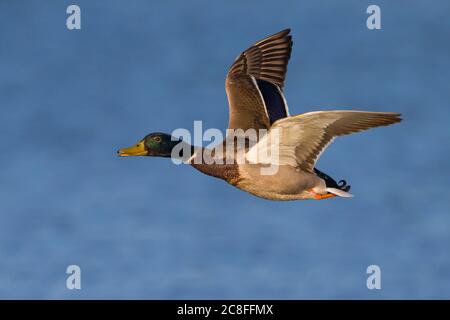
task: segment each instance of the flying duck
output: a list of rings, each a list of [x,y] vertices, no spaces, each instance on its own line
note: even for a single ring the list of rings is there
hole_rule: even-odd
[[[230,68],[226,77],[225,86],[229,104],[229,129],[245,133],[248,129],[261,131],[256,141],[244,137],[245,144],[237,144],[234,136],[231,160],[228,152],[218,153],[207,148],[195,147],[172,135],[158,132],[149,134],[136,144],[128,148],[118,150],[118,156],[151,156],[168,157],[180,159],[205,174],[222,179],[240,189],[262,198],[273,200],[327,199],[333,197],[353,197],[349,192],[350,187],[343,179],[338,183],[328,175],[318,170],[315,166],[322,153],[336,137],[346,135],[380,126],[387,126],[401,121],[400,114],[391,112],[374,112],[347,110],[319,111],[290,116],[283,90],[287,68],[293,44],[289,28],[257,42],[239,55]],[[201,161],[205,152],[210,152],[214,157],[224,161]],[[237,154],[242,151],[244,161],[237,161]],[[226,137],[222,145],[230,150]],[[277,150],[275,157],[267,150]]]

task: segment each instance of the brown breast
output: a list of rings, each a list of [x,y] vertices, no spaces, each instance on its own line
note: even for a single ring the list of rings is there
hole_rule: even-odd
[[[236,164],[207,164],[203,163],[199,164],[191,163],[191,166],[195,168],[205,174],[211,176],[222,179],[233,185],[235,185],[239,182],[240,178],[239,174],[238,165]]]

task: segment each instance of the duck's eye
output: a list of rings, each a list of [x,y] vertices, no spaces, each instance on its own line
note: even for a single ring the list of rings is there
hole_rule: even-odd
[[[156,137],[153,139],[157,142],[161,142],[161,138],[160,137]]]

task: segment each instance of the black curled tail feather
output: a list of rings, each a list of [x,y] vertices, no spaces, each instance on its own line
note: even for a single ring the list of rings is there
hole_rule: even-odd
[[[315,168],[314,169],[315,174],[324,180],[326,184],[326,187],[334,188],[342,190],[346,192],[348,192],[350,190],[351,186],[346,184],[348,183],[344,180],[340,180],[339,183],[337,182],[332,178],[326,174]]]
[[[338,188],[346,192],[348,192],[350,190],[351,186],[346,184],[348,183],[344,180],[340,180],[338,184]]]

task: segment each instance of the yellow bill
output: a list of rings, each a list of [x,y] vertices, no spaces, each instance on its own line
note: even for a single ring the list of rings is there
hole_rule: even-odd
[[[146,149],[144,144],[144,140],[141,140],[139,143],[133,146],[127,148],[119,149],[117,152],[119,156],[144,156],[148,155],[148,151]]]

